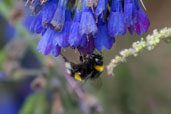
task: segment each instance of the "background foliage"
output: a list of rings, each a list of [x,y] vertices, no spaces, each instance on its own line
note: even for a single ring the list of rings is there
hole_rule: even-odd
[[[23,19],[19,19],[15,22],[11,22],[11,14],[17,10],[15,9],[22,7],[18,2],[18,0],[0,0],[0,25],[1,23],[0,32],[0,114],[50,114],[48,113],[56,114],[61,113],[68,114],[77,114],[86,113],[86,110],[90,110],[91,105],[94,105],[92,101],[98,101],[98,104],[101,104],[104,109],[102,113],[109,114],[171,114],[171,92],[170,88],[171,84],[171,70],[170,72],[171,64],[171,45],[162,42],[152,51],[145,51],[139,54],[138,57],[129,57],[126,63],[121,64],[114,70],[115,76],[113,77],[107,75],[106,70],[102,75],[100,81],[94,82],[90,81],[78,86],[84,89],[84,99],[80,99],[69,85],[63,75],[64,67],[62,66],[63,62],[60,57],[54,58],[50,56],[45,57],[36,51],[36,46],[40,36],[30,35],[24,27],[23,24]],[[149,33],[143,34],[144,38],[147,34],[151,34],[154,29],[160,29],[166,27],[171,27],[171,17],[170,13],[171,9],[171,0],[143,0],[146,6],[147,10],[146,12],[151,22]],[[128,34],[124,36],[116,36],[116,42],[112,49],[108,51],[104,50],[103,53],[106,66],[114,56],[118,54],[120,50],[130,47],[134,41],[140,40],[140,36]],[[62,52],[73,61],[77,61],[78,53],[73,53],[73,51],[67,50]]]

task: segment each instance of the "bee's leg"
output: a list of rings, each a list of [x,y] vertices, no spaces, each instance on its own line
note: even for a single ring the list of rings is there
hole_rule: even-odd
[[[87,58],[86,54],[82,55],[80,52],[80,61],[83,62],[84,62]]]
[[[87,59],[87,55],[85,54],[83,56],[85,61]]]
[[[87,55],[85,54],[81,57],[83,58],[83,62],[85,62],[87,59]]]
[[[80,61],[83,62],[84,60],[83,61],[83,57],[84,56],[80,55]]]
[[[82,54],[78,51],[80,56],[79,58],[80,62],[83,62],[84,61],[83,58]]]

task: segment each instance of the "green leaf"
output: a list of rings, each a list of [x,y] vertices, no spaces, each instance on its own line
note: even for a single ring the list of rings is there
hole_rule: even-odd
[[[3,63],[5,60],[7,56],[7,49],[2,49],[4,50],[0,51],[0,70],[2,70],[3,64]]]
[[[37,102],[35,107],[36,107],[33,113],[31,114],[49,114],[50,112],[50,105],[46,98],[46,94],[44,93],[43,93],[38,97]]]
[[[49,108],[50,110],[49,105],[50,107],[49,103],[46,98],[46,94],[44,93],[38,93],[34,94],[28,97],[23,106],[20,112],[20,114],[48,114],[49,112]]]
[[[37,95],[32,95],[28,97],[23,106],[20,112],[20,114],[33,114],[33,110],[34,111],[36,105],[37,99],[39,96]]]

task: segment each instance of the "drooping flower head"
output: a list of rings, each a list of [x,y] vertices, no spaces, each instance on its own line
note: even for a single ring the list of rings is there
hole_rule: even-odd
[[[78,6],[76,9],[75,7],[75,12],[73,20],[69,31],[69,37],[68,41],[70,45],[70,46],[74,48],[79,46],[81,41],[82,37],[80,33],[80,23],[82,12],[83,11],[79,11]]]
[[[39,34],[43,35],[38,45],[38,51],[42,52],[45,55],[52,54],[57,57],[60,53],[62,48],[70,47],[74,49],[78,49],[81,54],[92,54],[95,49],[101,51],[104,49],[111,49],[115,41],[114,37],[118,35],[122,35],[126,34],[127,28],[131,34],[136,33],[140,36],[143,32],[147,32],[150,24],[148,18],[140,6],[139,0],[28,0],[24,0],[30,7],[33,13],[34,14],[30,20],[32,23],[30,28],[33,33]]]
[[[133,32],[135,32],[139,35],[140,35],[144,32],[147,32],[149,27],[150,23],[147,17],[144,12],[140,6],[139,1],[137,0],[125,0],[124,2],[125,6],[124,7],[125,21],[129,31],[132,35]]]
[[[109,33],[111,37],[113,37],[119,34],[122,35],[124,35],[126,32],[126,26],[124,21],[124,17],[122,4],[122,0],[111,0],[111,8],[109,17],[108,26]]]

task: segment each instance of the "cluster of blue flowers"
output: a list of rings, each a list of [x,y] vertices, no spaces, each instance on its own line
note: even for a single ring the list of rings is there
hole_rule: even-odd
[[[147,32],[150,23],[142,8],[140,6],[139,0],[28,0],[24,0],[28,3],[32,10],[33,14],[35,14],[34,18],[32,19],[31,30],[33,33],[42,34],[42,37],[38,45],[38,51],[42,52],[45,55],[52,54],[57,57],[60,53],[62,48],[70,47],[74,49],[78,49],[81,54],[91,54],[96,49],[100,51],[104,48],[110,50],[115,41],[115,36],[119,34],[120,35],[124,35],[127,30],[132,34],[135,32],[140,36],[143,32]]]

